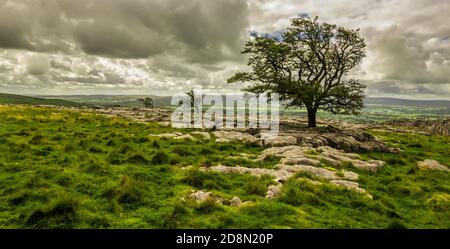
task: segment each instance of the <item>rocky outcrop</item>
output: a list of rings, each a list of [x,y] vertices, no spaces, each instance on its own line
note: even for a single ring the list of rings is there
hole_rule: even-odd
[[[292,145],[297,145],[297,138],[292,136],[273,136],[275,137],[271,137],[263,139],[263,143],[265,147],[278,147]]]
[[[345,189],[350,189],[360,193],[364,194],[371,199],[372,199],[372,196],[370,194],[369,195],[365,189],[359,187],[359,184],[356,182],[344,180],[331,180],[330,183],[337,186],[347,188]]]
[[[222,204],[223,202],[224,201],[220,198],[215,196],[213,196],[211,192],[207,192],[203,190],[200,190],[196,191],[192,190],[192,192],[189,196],[189,198],[197,202],[197,203],[201,203],[206,201],[210,199],[211,200],[218,204]]]
[[[374,151],[394,153],[399,153],[398,149],[388,147],[382,142],[375,139],[374,137],[367,133],[362,131],[339,131],[324,133],[317,131],[281,131],[280,135],[261,139],[259,134],[253,135],[247,132],[235,131],[217,131],[213,132],[216,138],[216,142],[241,142],[260,146],[271,147],[283,147],[292,145],[296,145],[304,147],[316,148],[326,146],[345,151],[346,152],[359,152]]]
[[[296,146],[287,146],[283,147],[274,147],[266,149],[259,154],[256,160],[264,160],[272,156],[279,157],[281,161],[271,169],[263,168],[251,168],[239,166],[225,166],[221,165],[209,167],[200,168],[200,170],[207,171],[213,171],[221,173],[249,174],[258,177],[265,175],[272,176],[276,184],[270,185],[266,194],[266,198],[273,199],[281,194],[282,187],[282,183],[297,174],[301,173],[313,178],[312,182],[320,184],[317,180],[329,182],[331,184],[358,192],[366,195],[371,198],[370,194],[358,185],[359,174],[346,169],[342,169],[344,163],[348,163],[359,169],[375,172],[384,165],[384,161],[374,160],[363,161],[358,154],[349,153],[326,146],[315,148]],[[336,168],[328,167],[331,165]]]
[[[183,134],[179,132],[174,132],[172,133],[155,134],[150,134],[149,136],[153,137],[168,138],[174,138],[180,136],[184,135]]]
[[[266,198],[269,199],[273,199],[281,195],[282,193],[282,184],[278,183],[280,184],[273,185],[270,185],[266,193]]]
[[[331,181],[329,180],[337,180],[342,179],[354,181],[358,180],[359,176],[358,174],[347,170],[335,171],[324,168],[317,167],[313,166],[301,165],[284,165],[280,164],[275,166],[275,169],[285,171],[289,173],[304,173],[319,179]]]
[[[191,135],[187,134],[185,134],[180,136],[174,137],[173,138],[173,139],[178,140],[188,139],[190,140],[194,139]]]
[[[206,192],[202,190],[197,190],[199,191],[193,192],[193,193],[189,195],[189,199],[190,198],[198,202],[203,202],[210,198],[211,196],[211,192]]]
[[[450,172],[450,169],[446,166],[441,164],[435,160],[426,159],[426,160],[417,163],[419,169],[424,170],[430,170],[445,171]]]
[[[254,136],[250,134],[242,132],[234,131],[214,131],[213,134],[217,140],[214,140],[218,143],[239,142],[241,142],[247,144],[262,146],[262,141]]]
[[[328,120],[327,121],[317,120],[322,127],[313,129],[305,127],[305,118],[282,117],[280,124],[280,129],[279,136],[267,138],[262,138],[261,135],[262,130],[245,128],[222,128],[221,130],[213,132],[217,142],[241,142],[258,146],[275,147],[294,145],[317,148],[323,146],[327,146],[348,152],[377,151],[396,153],[399,149],[390,148],[363,130],[368,126]],[[154,109],[144,108],[110,107],[103,107],[99,106],[94,108],[85,107],[77,108],[73,110],[87,111],[108,116],[117,116],[126,118],[140,122],[155,122],[166,127],[171,126],[171,118],[172,110],[155,108]],[[196,131],[189,134],[200,139],[210,140],[210,133],[203,131]],[[166,137],[174,138],[179,136],[169,135],[167,133]]]
[[[209,140],[210,138],[210,134],[207,132],[192,132],[189,134],[184,134],[180,132],[174,132],[170,133],[156,134],[151,134],[148,136],[154,137],[167,138],[171,138],[177,140],[181,140],[185,139],[194,140],[197,138],[201,139],[202,140]]]
[[[363,161],[358,154],[348,153],[325,146],[317,148],[312,148],[296,146],[287,146],[285,147],[275,147],[264,150],[257,158],[261,160],[264,160],[270,156],[281,157],[280,163],[290,165],[299,165],[319,166],[325,162],[333,166],[340,167],[346,163],[350,164],[359,169],[375,172],[384,166],[384,161],[374,160]]]
[[[308,131],[306,132],[289,130],[280,132],[280,136],[286,136],[295,137],[297,141],[297,145],[316,148],[318,147],[327,146],[348,152],[357,152],[376,151],[393,153],[397,153],[398,149],[388,147],[382,142],[377,140],[369,134],[363,131],[348,131],[346,130],[330,132]]]
[[[233,197],[230,201],[230,206],[239,206],[243,203],[242,202],[240,198],[235,196],[236,197]]]

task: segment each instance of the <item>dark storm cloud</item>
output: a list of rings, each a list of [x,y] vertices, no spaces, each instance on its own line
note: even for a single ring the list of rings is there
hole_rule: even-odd
[[[70,44],[88,54],[122,58],[145,58],[153,55],[165,53],[185,56],[187,61],[198,62],[217,62],[223,60],[236,60],[239,56],[239,51],[245,38],[245,30],[248,25],[248,12],[246,0],[205,1],[201,0],[154,0],[150,1],[136,0],[125,1],[121,0],[51,0],[7,1],[3,0],[0,4],[0,47],[24,49],[43,52],[50,51],[70,51]]]

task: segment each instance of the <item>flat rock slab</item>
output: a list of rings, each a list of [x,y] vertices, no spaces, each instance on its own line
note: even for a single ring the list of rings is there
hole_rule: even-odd
[[[246,144],[251,144],[255,145],[262,146],[262,141],[258,138],[250,134],[242,132],[234,131],[214,131],[213,134],[216,138],[215,142],[219,143],[240,142],[242,142]]]
[[[446,166],[442,164],[441,164],[435,160],[426,159],[426,160],[417,163],[419,169],[424,170],[430,170],[445,171],[450,172],[450,169]]]
[[[210,133],[206,132],[194,131],[196,132],[192,132],[189,134],[193,135],[198,136],[205,140],[210,140],[211,138],[211,137]]]
[[[370,197],[366,190],[360,187],[356,181],[359,179],[359,174],[345,169],[338,169],[327,167],[330,164],[337,167],[341,167],[345,163],[350,163],[356,168],[374,172],[384,165],[384,161],[374,160],[363,161],[358,154],[349,153],[326,146],[322,146],[318,148],[314,148],[291,145],[282,147],[273,147],[263,150],[256,160],[261,161],[273,156],[280,158],[279,164],[275,165],[273,169],[261,168],[251,168],[239,166],[225,166],[221,165],[210,167],[202,167],[201,170],[208,171],[213,171],[221,173],[249,174],[258,177],[265,175],[272,176],[277,183],[269,186],[266,194],[266,198],[273,199],[281,194],[282,183],[293,176],[298,173],[303,173],[319,180],[326,181],[334,185],[356,191],[365,194]]]
[[[259,160],[264,160],[272,156],[281,158],[280,163],[283,164],[294,165],[301,164],[299,165],[321,166],[323,161],[336,167],[341,167],[346,163],[350,163],[355,167],[359,169],[374,172],[375,172],[384,166],[384,162],[379,160],[371,160],[363,161],[358,154],[350,153],[335,149],[328,146],[323,146],[318,148],[314,148],[295,146],[288,146],[284,147],[274,147],[264,150],[258,157]]]
[[[197,190],[199,191],[193,192],[193,193],[189,195],[189,197],[198,202],[203,202],[210,198],[211,196],[211,192],[206,192],[202,190]]]
[[[271,137],[263,139],[263,143],[265,147],[278,147],[292,145],[297,145],[297,138],[293,136],[274,136],[276,137]]]

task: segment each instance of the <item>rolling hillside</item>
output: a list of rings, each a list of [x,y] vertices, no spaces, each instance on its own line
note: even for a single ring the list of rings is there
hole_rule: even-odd
[[[77,106],[81,105],[81,104],[65,100],[57,99],[48,99],[33,97],[18,95],[12,94],[0,93],[0,104],[18,104],[39,105],[47,105],[68,106]]]

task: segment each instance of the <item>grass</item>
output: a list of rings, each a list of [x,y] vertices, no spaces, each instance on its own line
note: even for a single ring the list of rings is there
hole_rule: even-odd
[[[248,175],[226,174],[201,171],[199,167],[219,164],[269,168],[276,164],[277,158],[270,158],[262,163],[240,157],[241,153],[249,154],[252,159],[263,149],[236,143],[226,144],[193,140],[177,140],[155,137],[148,134],[173,132],[173,128],[161,127],[154,123],[136,123],[125,119],[99,116],[92,114],[44,108],[0,106],[0,227],[5,228],[404,228],[450,228],[450,176],[447,172],[419,171],[416,166],[417,160],[434,159],[449,166],[450,138],[443,136],[427,136],[403,133],[373,132],[379,138],[403,150],[400,154],[372,153],[362,154],[364,158],[381,159],[388,163],[379,173],[359,172],[361,185],[373,196],[373,201],[361,194],[324,183],[316,186],[298,174],[283,185],[284,195],[274,200],[265,199],[266,188],[274,181],[269,177],[258,178]],[[198,203],[186,197],[195,189],[203,189],[224,200],[223,206],[212,201]],[[234,196],[252,203],[239,207],[229,206],[227,202]],[[177,130],[184,133],[188,130]]]

